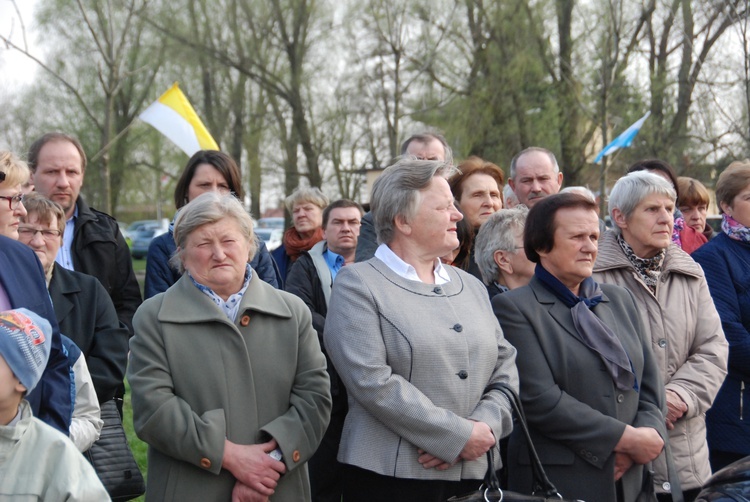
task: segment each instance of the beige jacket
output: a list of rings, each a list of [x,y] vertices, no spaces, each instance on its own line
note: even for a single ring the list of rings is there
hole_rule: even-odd
[[[643,282],[617,242],[614,232],[606,232],[600,239],[598,256],[594,269],[594,279],[601,283],[617,284],[630,290],[642,310],[645,326],[650,335],[652,349],[667,389],[676,392],[688,406],[688,410],[669,433],[672,453],[683,490],[697,488],[703,485],[711,474],[706,439],[705,416],[725,378],[727,368],[728,346],[702,270],[689,255],[673,244],[668,248],[654,296]],[[667,491],[666,465],[663,454],[655,463],[657,492]]]

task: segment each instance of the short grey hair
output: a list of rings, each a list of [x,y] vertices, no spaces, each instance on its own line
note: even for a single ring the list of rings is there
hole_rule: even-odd
[[[453,154],[452,150],[444,136],[435,130],[427,130],[420,133],[412,135],[401,144],[401,156],[406,156],[409,145],[413,142],[424,144],[437,140],[443,146],[444,152],[444,162],[450,164],[454,164]]]
[[[499,277],[500,270],[494,259],[494,251],[501,250],[516,253],[515,233],[524,228],[529,210],[525,205],[520,205],[513,208],[500,210],[492,214],[481,226],[475,240],[475,259],[485,285],[489,285]]]
[[[513,206],[519,204],[519,200],[510,184],[508,182],[503,188],[503,201],[505,206],[511,205],[511,201]]]
[[[409,221],[415,216],[422,196],[421,191],[427,188],[434,176],[441,176],[447,178],[455,173],[456,169],[453,165],[440,161],[418,160],[411,158],[402,158],[394,164],[386,168],[373,185],[370,205],[374,224],[377,235],[378,243],[389,243],[393,240],[395,233],[395,221],[398,215]]]
[[[636,171],[628,174],[619,179],[611,190],[608,203],[608,211],[613,225],[612,230],[619,235],[621,231],[614,218],[613,212],[616,208],[622,213],[626,220],[630,218],[635,209],[646,196],[653,194],[660,194],[668,197],[676,203],[676,192],[670,181],[656,174],[646,171]]]
[[[562,189],[559,193],[576,193],[584,196],[591,200],[592,202],[596,202],[596,196],[591,190],[586,187],[582,186],[571,186]]]
[[[329,198],[317,187],[298,187],[294,192],[287,197],[284,202],[289,213],[292,214],[295,205],[297,204],[309,202],[323,209],[329,204]]]
[[[180,209],[174,222],[174,238],[177,249],[170,259],[170,265],[181,273],[185,271],[182,260],[187,241],[190,235],[201,226],[218,222],[228,217],[234,218],[238,225],[242,234],[250,243],[250,250],[247,262],[251,262],[257,251],[257,242],[254,234],[252,220],[249,214],[232,194],[221,195],[215,192],[208,192],[198,196]]]
[[[547,149],[540,147],[528,147],[519,153],[511,159],[509,179],[513,179],[515,181],[516,174],[517,164],[520,158],[526,154],[529,153],[537,152],[546,154],[549,158],[554,167],[553,172],[556,174],[560,172],[559,166],[555,156],[553,152]]]

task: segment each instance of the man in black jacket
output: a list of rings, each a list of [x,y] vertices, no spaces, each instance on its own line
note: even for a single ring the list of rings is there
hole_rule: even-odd
[[[63,207],[67,220],[63,243],[56,260],[62,267],[95,276],[101,283],[113,301],[119,320],[126,326],[132,337],[132,318],[141,301],[140,289],[133,270],[129,249],[113,217],[89,207],[80,195],[87,159],[80,142],[72,136],[56,132],[46,134],[33,143],[29,150],[28,161],[35,190]]]
[[[354,262],[363,210],[359,204],[350,200],[340,199],[327,206],[322,215],[322,225],[325,238],[307,252],[303,252],[291,268],[287,276],[285,289],[301,298],[312,312],[313,324],[327,359],[333,405],[329,426],[317,451],[308,463],[312,495],[312,502],[339,502],[342,496],[341,477],[341,466],[336,459],[339,444],[348,407],[346,391],[325,350],[324,343],[324,325],[333,282],[338,271],[344,266]]]

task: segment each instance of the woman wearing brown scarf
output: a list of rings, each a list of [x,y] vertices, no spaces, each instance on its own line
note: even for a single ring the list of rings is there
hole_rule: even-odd
[[[308,251],[317,243],[323,239],[322,220],[322,211],[329,204],[329,199],[316,187],[300,187],[285,199],[285,206],[292,215],[294,225],[285,232],[282,243],[272,254],[278,266],[282,281],[286,281],[286,276],[292,265],[303,251]]]

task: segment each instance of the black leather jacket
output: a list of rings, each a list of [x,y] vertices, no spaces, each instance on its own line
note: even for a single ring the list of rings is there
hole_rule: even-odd
[[[115,219],[105,213],[90,208],[80,196],[77,201],[78,212],[71,251],[74,270],[94,276],[99,280],[113,301],[119,320],[125,324],[132,336],[133,332],[132,317],[142,301],[140,290],[133,268],[129,249]]]

